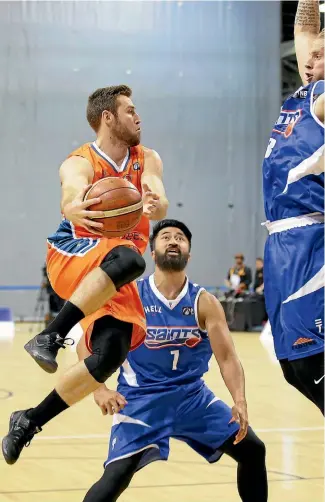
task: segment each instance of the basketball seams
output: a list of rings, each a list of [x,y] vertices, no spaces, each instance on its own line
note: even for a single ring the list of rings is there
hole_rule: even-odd
[[[127,214],[131,215],[136,212],[143,207],[143,205],[142,200],[137,203],[133,204],[130,206],[123,206],[119,208],[116,209],[104,210],[104,216],[100,218],[96,219],[110,218],[122,216]]]
[[[133,224],[128,227],[124,229],[123,230],[124,234],[122,236],[126,234],[134,228],[134,226]],[[116,230],[103,230],[104,237],[106,234],[116,234]],[[132,211],[135,212],[137,211]],[[130,214],[132,214],[131,212]],[[110,218],[109,216],[108,218]],[[113,235],[115,236],[117,235]]]
[[[99,196],[96,196],[96,198],[99,197],[97,198],[103,197],[105,194],[114,192],[114,191],[123,189],[130,190],[140,193],[137,189],[136,187],[116,187],[118,188],[113,188],[101,193]],[[95,185],[97,182],[87,191],[86,195],[85,193],[84,201],[88,199],[87,198],[92,189]],[[127,206],[120,206],[123,207],[129,207]],[[119,200],[117,199],[116,199],[114,200]],[[104,177],[103,179],[105,179]],[[99,181],[101,181],[100,179]]]
[[[106,238],[121,237],[136,227],[141,219],[143,208],[143,203],[141,195],[137,187],[127,180],[117,177],[105,177],[100,179],[91,186],[85,195],[84,200],[95,198],[99,198],[100,202],[92,205],[87,209],[90,211],[100,211],[104,216],[93,218],[93,220],[103,223],[103,228],[101,231]],[[95,187],[98,185],[97,191]]]

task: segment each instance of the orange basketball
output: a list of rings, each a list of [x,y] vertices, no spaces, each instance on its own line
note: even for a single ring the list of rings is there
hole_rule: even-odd
[[[139,222],[141,218],[143,210],[143,206],[141,194],[134,185],[125,179],[112,177],[106,177],[94,183],[85,195],[85,200],[97,197],[101,197],[101,202],[93,205],[87,208],[92,211],[96,211],[100,210],[105,212],[105,217],[93,219],[96,221],[103,223],[104,227],[102,231],[106,237],[120,237],[131,231]]]

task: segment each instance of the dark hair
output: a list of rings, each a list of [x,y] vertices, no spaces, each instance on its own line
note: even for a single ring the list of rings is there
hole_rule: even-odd
[[[261,257],[257,257],[256,260],[258,260],[262,262],[264,262],[263,258]]]
[[[149,239],[150,247],[151,251],[153,251],[156,238],[159,232],[164,229],[168,227],[173,227],[177,228],[183,232],[189,242],[189,246],[191,250],[191,246],[192,234],[188,228],[185,224],[177,220],[173,219],[165,219],[160,221],[153,227],[153,229]]]
[[[117,98],[122,95],[127,97],[131,97],[132,93],[131,88],[125,85],[120,85],[116,86],[112,86],[98,89],[90,95],[88,99],[87,112],[87,119],[89,124],[96,133],[100,126],[103,111],[107,110],[116,115],[117,111]]]
[[[235,259],[238,259],[239,258],[243,260],[244,262],[244,258],[245,259],[243,254],[242,253],[238,253],[235,255]]]

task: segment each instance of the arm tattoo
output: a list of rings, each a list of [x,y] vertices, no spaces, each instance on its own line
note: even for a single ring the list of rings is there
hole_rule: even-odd
[[[320,21],[319,6],[319,2],[315,0],[300,0],[298,4],[295,20],[295,25],[302,27],[308,27],[314,31],[318,33],[320,29]]]

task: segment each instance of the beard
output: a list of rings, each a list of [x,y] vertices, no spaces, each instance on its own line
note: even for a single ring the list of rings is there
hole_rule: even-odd
[[[169,249],[165,251],[167,252],[161,253],[155,250],[155,263],[160,270],[168,272],[180,272],[184,270],[188,262],[189,258],[189,253],[181,253],[178,249],[178,254],[168,254]]]
[[[137,146],[140,144],[141,136],[141,132],[133,133],[117,119],[116,120],[116,121],[114,129],[112,129],[112,133],[117,140],[123,143],[128,147],[132,147]]]

